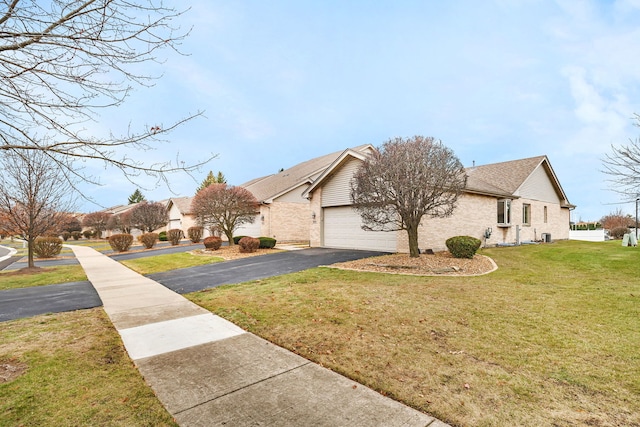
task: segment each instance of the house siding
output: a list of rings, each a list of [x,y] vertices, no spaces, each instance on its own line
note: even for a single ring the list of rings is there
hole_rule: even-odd
[[[353,159],[345,163],[335,174],[335,175],[328,179],[326,183],[323,187],[321,206],[324,207],[351,205],[350,191],[351,192],[350,184],[353,177],[362,162],[361,160]]]
[[[539,165],[533,172],[522,184],[518,190],[513,194],[515,195],[524,198],[558,204],[560,203],[558,196],[543,166]]]
[[[264,217],[262,228],[262,235],[274,238],[279,242],[289,242],[293,241],[304,242],[308,242],[310,238],[310,229],[311,209],[307,200],[305,204],[294,202],[283,202],[279,201],[262,207],[261,212]]]

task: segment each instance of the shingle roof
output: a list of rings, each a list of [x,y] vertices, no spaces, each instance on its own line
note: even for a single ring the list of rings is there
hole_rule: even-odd
[[[529,158],[466,168],[466,172],[468,176],[467,191],[501,195],[513,195],[522,184],[543,161],[547,160],[546,156],[539,156]]]
[[[191,213],[191,204],[194,197],[190,196],[186,197],[182,197],[174,198],[169,199],[169,202],[173,203],[178,209],[181,214],[183,215],[187,215]]]
[[[252,180],[240,185],[248,190],[261,202],[269,203],[272,199],[305,183],[310,183],[316,178],[344,152],[344,150],[336,152],[309,160],[277,173]],[[370,146],[369,144],[365,144],[350,149],[356,151],[361,151]]]

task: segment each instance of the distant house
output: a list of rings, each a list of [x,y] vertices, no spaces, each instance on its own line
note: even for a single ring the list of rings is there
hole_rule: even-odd
[[[574,207],[569,201],[547,157],[540,156],[530,158],[467,168],[468,181],[466,190],[458,201],[458,205],[451,218],[433,219],[425,217],[419,231],[419,247],[423,249],[446,250],[445,240],[457,235],[468,235],[481,239],[486,245],[501,244],[513,244],[531,241],[569,238],[570,211]],[[407,231],[389,232],[362,231],[360,215],[351,207],[350,182],[356,170],[366,157],[366,150],[346,150],[307,188],[304,194],[310,201],[310,242],[312,246],[376,250],[392,252],[408,252]]]
[[[309,200],[302,195],[309,187],[344,151],[339,151],[306,161],[277,173],[257,178],[240,185],[252,193],[260,203],[259,210],[256,214],[253,223],[244,224],[234,231],[235,236],[241,235],[257,237],[262,236],[272,237],[281,242],[309,242],[311,222],[311,211],[309,207]],[[191,204],[193,197],[171,198],[168,203],[169,217],[169,228],[180,228],[186,233],[188,228],[198,224],[191,211]],[[362,145],[349,150],[355,153],[362,153],[374,148],[370,145]]]

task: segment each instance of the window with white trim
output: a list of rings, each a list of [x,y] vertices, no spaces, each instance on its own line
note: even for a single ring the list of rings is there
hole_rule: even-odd
[[[511,199],[500,199],[497,203],[497,219],[498,225],[502,225],[506,226],[511,224]]]

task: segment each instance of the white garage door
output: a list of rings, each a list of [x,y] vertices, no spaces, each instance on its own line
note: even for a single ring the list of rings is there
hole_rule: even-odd
[[[396,252],[397,248],[396,241],[396,232],[379,232],[362,230],[361,225],[361,219],[357,212],[350,207],[331,207],[329,208],[324,208],[324,246],[328,247],[369,250],[375,250],[389,252]]]
[[[235,230],[233,234],[235,236],[240,236],[261,237],[261,220],[259,215],[256,215],[254,222],[245,224],[242,225]]]

